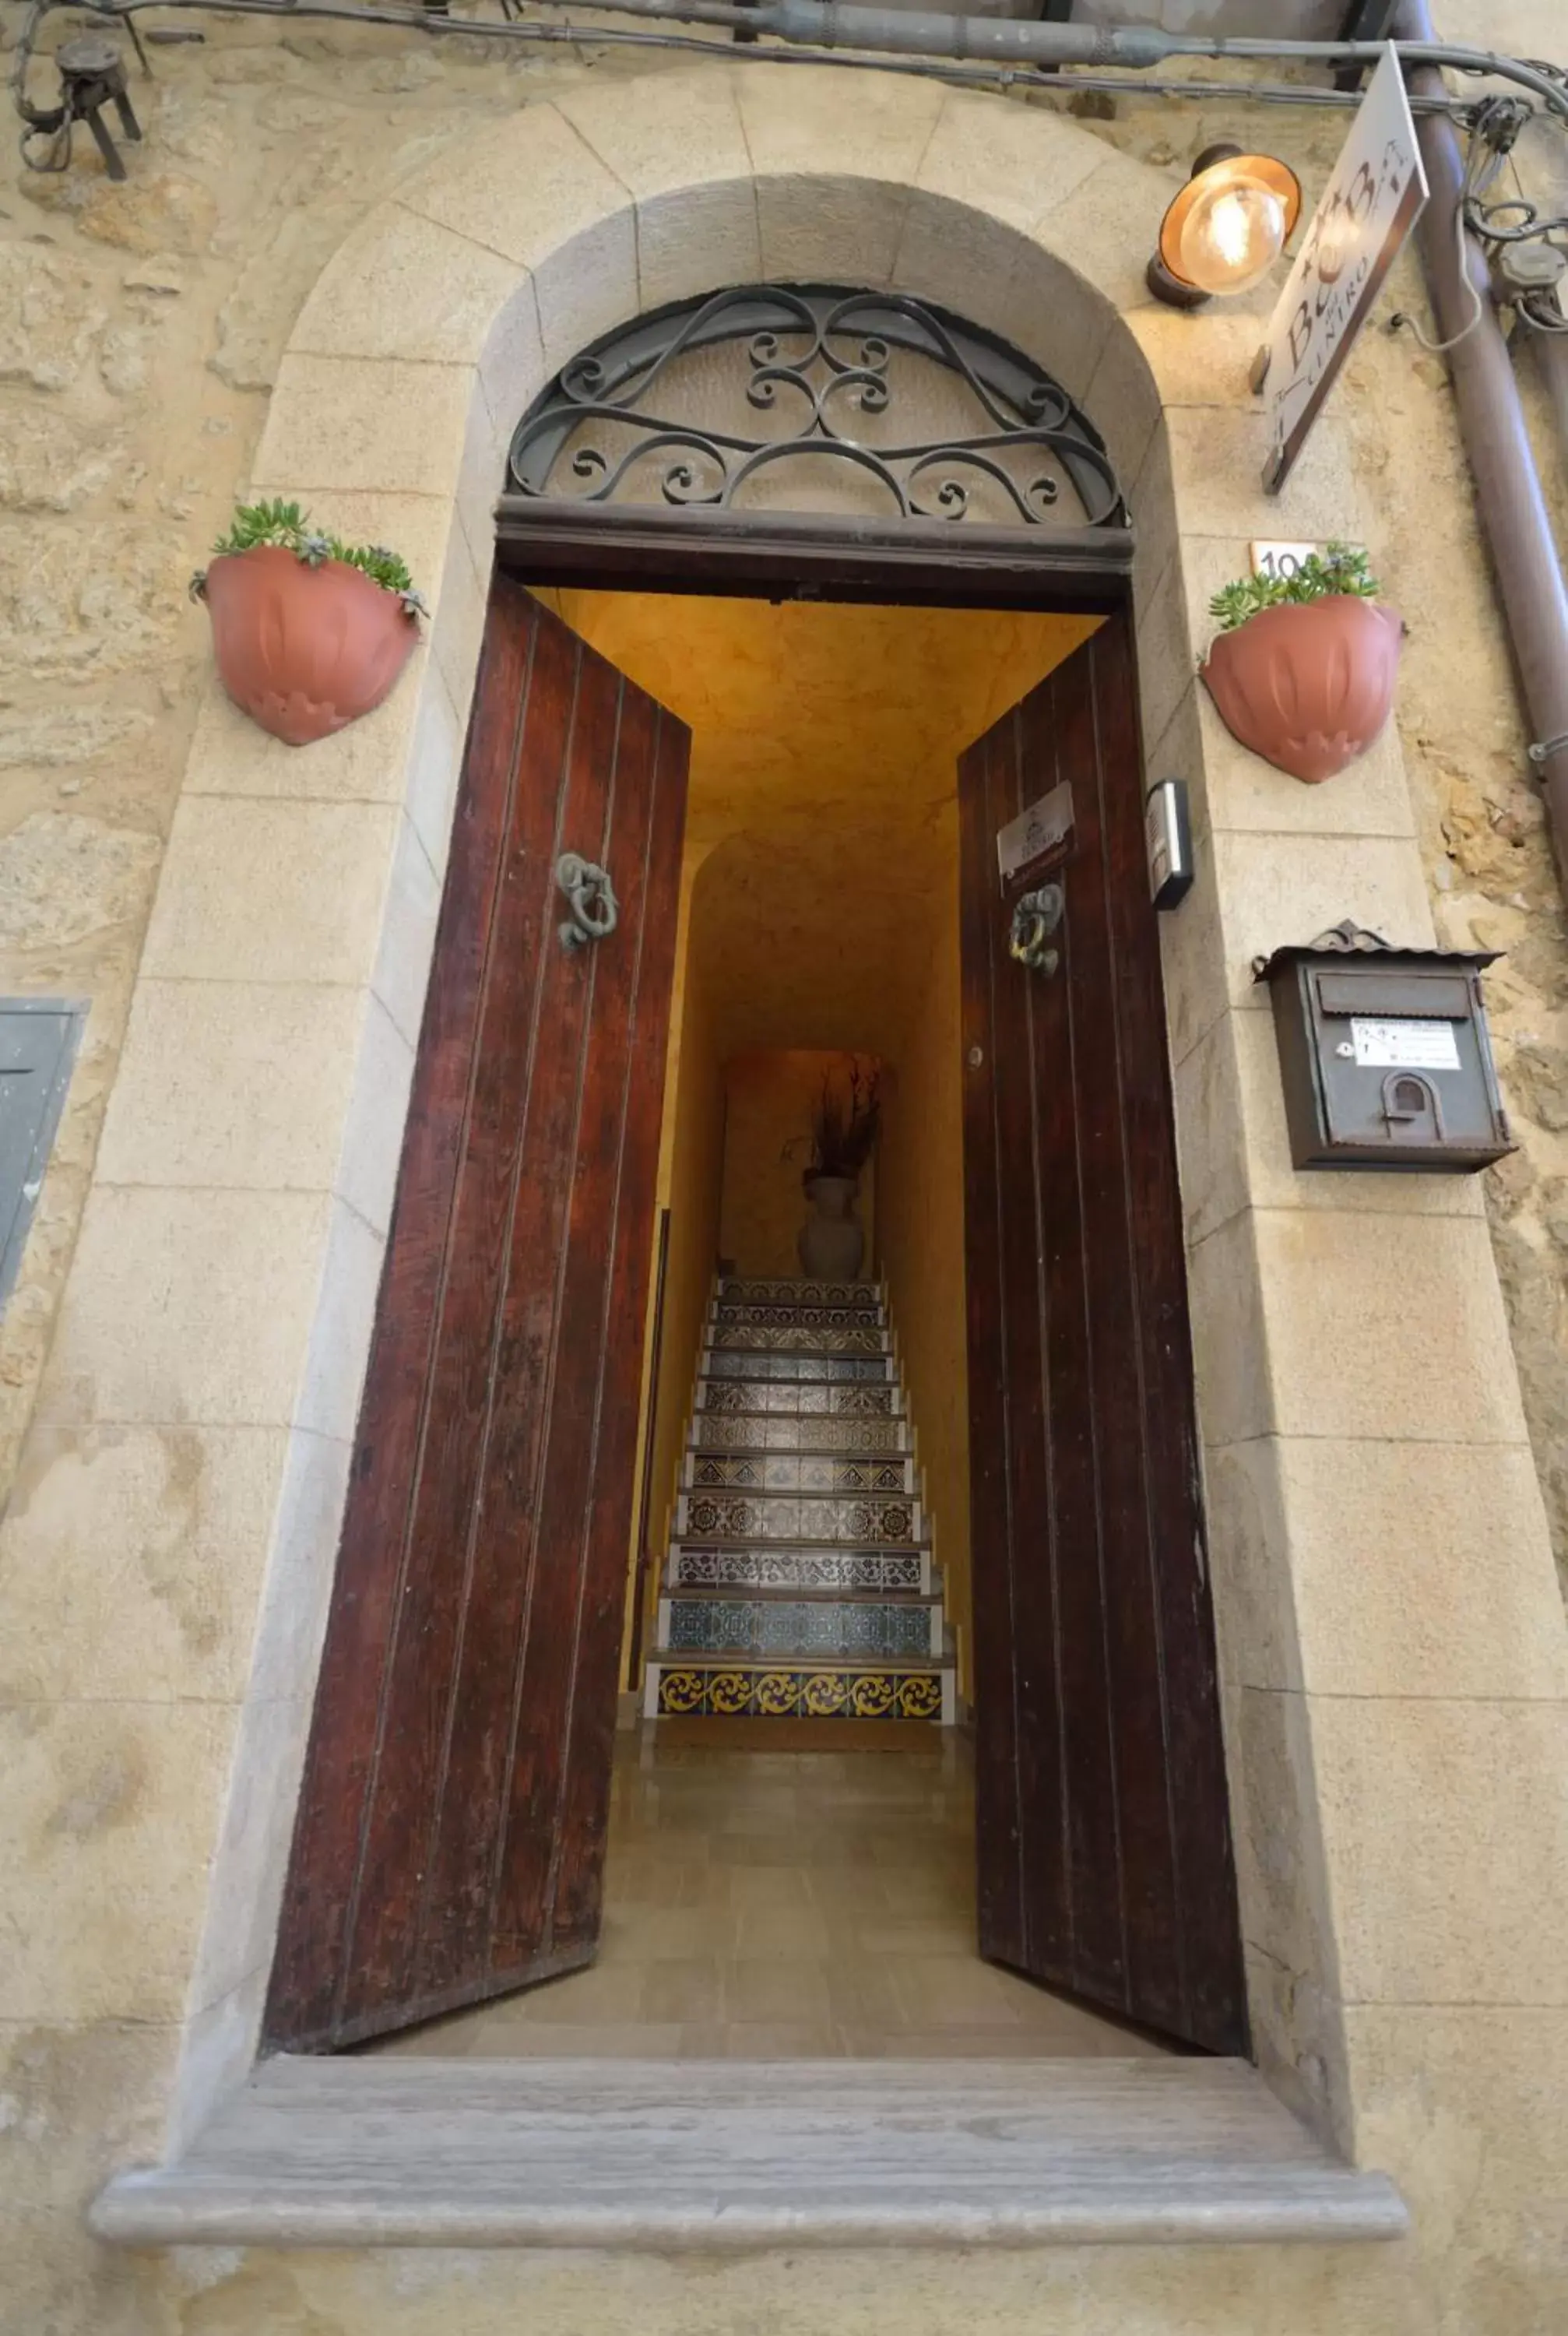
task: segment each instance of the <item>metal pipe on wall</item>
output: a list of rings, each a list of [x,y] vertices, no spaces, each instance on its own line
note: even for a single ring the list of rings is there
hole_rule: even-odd
[[[1431,194],[1416,233],[1440,336],[1456,344],[1446,352],[1463,437],[1534,741],[1553,749],[1533,764],[1543,787],[1560,879],[1568,890],[1568,592],[1543,492],[1510,351],[1491,294],[1489,268],[1483,246],[1472,233],[1456,239],[1453,218],[1461,197],[1465,165],[1454,127],[1445,116],[1427,113],[1418,122],[1417,133]],[[1425,44],[1434,38],[1427,0],[1404,0],[1396,24],[1398,37]],[[1415,89],[1427,89],[1440,80],[1436,67],[1417,64],[1408,75]],[[1479,321],[1466,331],[1475,312],[1472,295],[1482,303]]]

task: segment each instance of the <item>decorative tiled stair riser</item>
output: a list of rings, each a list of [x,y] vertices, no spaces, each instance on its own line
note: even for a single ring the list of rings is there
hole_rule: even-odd
[[[715,1378],[806,1382],[887,1382],[894,1377],[891,1358],[840,1353],[802,1352],[783,1353],[710,1349],[705,1359],[705,1374]]]
[[[696,1420],[691,1452],[749,1453],[901,1454],[906,1445],[906,1424],[897,1416],[830,1416],[815,1413],[761,1416],[754,1415],[727,1416],[727,1411],[702,1413]]]
[[[943,1721],[943,1684],[933,1671],[908,1673],[880,1669],[859,1672],[819,1672],[757,1667],[690,1669],[677,1665],[658,1669],[657,1717],[741,1717]]]
[[[649,1718],[893,1721],[950,1725],[955,1718],[955,1676],[940,1583],[933,1572],[896,1353],[881,1295],[876,1285],[723,1281],[711,1304],[645,1697]]]
[[[660,1640],[674,1653],[710,1652],[769,1659],[809,1656],[868,1661],[919,1660],[942,1652],[942,1620],[940,1601],[914,1601],[898,1604],[844,1599],[753,1601],[686,1594],[666,1599],[660,1606]]]
[[[697,1408],[711,1411],[843,1416],[902,1416],[902,1392],[895,1384],[774,1384],[759,1379],[716,1377],[701,1382]],[[728,1359],[771,1361],[776,1358],[735,1358]]]
[[[808,1541],[876,1546],[906,1543],[920,1539],[920,1505],[906,1497],[813,1498],[766,1493],[756,1494],[697,1491],[680,1496],[675,1531],[681,1539],[693,1537],[747,1542]]]
[[[672,1551],[667,1578],[672,1588],[706,1587],[744,1590],[827,1590],[870,1594],[900,1591],[934,1592],[929,1552],[878,1552],[808,1549],[708,1548],[686,1544]]]
[[[737,1488],[774,1492],[782,1491],[829,1494],[849,1493],[911,1494],[914,1491],[913,1461],[905,1456],[858,1459],[796,1452],[742,1451],[726,1455],[701,1451],[688,1459],[685,1489]]]

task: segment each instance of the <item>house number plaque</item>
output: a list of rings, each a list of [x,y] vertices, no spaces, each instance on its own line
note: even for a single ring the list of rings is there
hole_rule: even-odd
[[[1029,806],[998,832],[997,844],[999,875],[1004,883],[1031,862],[1065,842],[1073,825],[1071,784],[1064,782]]]

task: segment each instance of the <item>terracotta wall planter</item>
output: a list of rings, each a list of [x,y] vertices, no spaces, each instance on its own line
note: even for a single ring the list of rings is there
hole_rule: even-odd
[[[219,675],[230,697],[262,727],[290,745],[305,745],[332,734],[377,706],[389,694],[418,638],[418,624],[398,596],[343,562],[328,560],[314,569],[286,549],[269,546],[213,558],[207,571],[205,589]]]
[[[1383,727],[1393,705],[1403,621],[1393,608],[1355,596],[1332,595],[1320,600],[1264,609],[1234,630],[1218,634],[1201,671],[1223,721],[1239,741],[1276,766],[1309,784],[1335,775],[1365,751]]]

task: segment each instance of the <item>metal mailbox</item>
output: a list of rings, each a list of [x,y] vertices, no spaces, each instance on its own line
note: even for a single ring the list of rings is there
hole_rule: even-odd
[[[1348,921],[1309,944],[1285,947],[1256,963],[1255,978],[1271,988],[1292,1162],[1297,1169],[1360,1169],[1474,1173],[1514,1150],[1496,1081],[1478,977],[1498,954],[1400,949]]]

